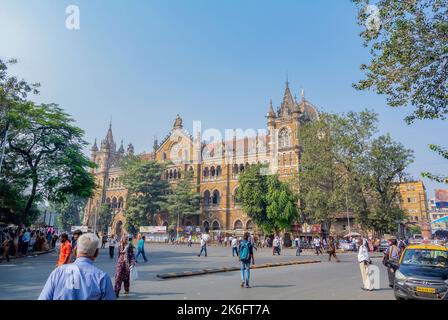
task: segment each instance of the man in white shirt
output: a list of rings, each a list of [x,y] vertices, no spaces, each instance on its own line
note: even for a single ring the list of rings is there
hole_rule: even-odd
[[[202,254],[203,251],[205,255],[206,258],[207,256],[207,245],[208,235],[202,233],[200,242],[201,244],[201,249],[199,254],[198,255],[199,258]]]
[[[116,240],[111,236],[109,236],[108,239],[109,255],[112,260],[114,257],[114,253],[116,244]]]
[[[236,252],[236,256],[238,257],[239,256],[238,249],[238,242],[236,238],[232,238],[231,244],[232,250],[232,256],[234,257]]]
[[[273,241],[273,255],[275,255],[275,253],[279,253],[277,254],[280,255],[280,241],[278,237],[279,236],[276,236]]]
[[[321,241],[319,237],[316,237],[314,240],[315,251],[316,255],[319,255],[319,252],[322,256],[323,254],[321,247]]]
[[[373,287],[369,277],[368,268],[368,267],[371,262],[368,249],[365,244],[364,244],[362,239],[359,239],[358,242],[359,251],[358,252],[358,262],[359,264],[362,277],[363,285],[362,289],[365,290],[372,291]]]

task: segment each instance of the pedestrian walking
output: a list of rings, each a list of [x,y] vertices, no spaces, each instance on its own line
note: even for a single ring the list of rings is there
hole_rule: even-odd
[[[145,244],[145,235],[143,235],[138,242],[137,251],[136,258],[135,256],[135,261],[138,262],[138,258],[140,255],[140,253],[143,257],[145,264],[148,261],[146,257],[144,246]]]
[[[124,285],[125,294],[128,294],[130,289],[130,272],[131,266],[135,267],[134,247],[132,243],[132,237],[128,238],[123,235],[118,251],[118,259],[116,268],[115,279],[115,288],[114,288],[117,299],[121,290],[122,284]]]
[[[276,236],[273,241],[273,254],[274,256],[276,252],[279,256],[280,254],[280,240],[278,236]]]
[[[301,246],[300,239],[301,238],[297,237],[294,239],[294,243],[296,248],[296,256],[300,256],[301,250]]]
[[[395,273],[398,267],[399,258],[400,256],[399,252],[399,248],[397,246],[397,241],[396,239],[392,239],[388,248],[385,253],[385,256],[383,264],[386,266],[387,270],[389,283],[389,287],[393,288],[394,286]]]
[[[238,247],[239,246],[238,241],[236,238],[232,238],[231,244],[232,252],[232,257],[235,257],[236,254],[237,258],[239,256]]]
[[[5,258],[8,263],[10,260],[9,256],[11,248],[15,245],[14,244],[13,241],[10,235],[8,234],[7,233],[5,240],[2,242],[1,247],[1,253],[0,264]]]
[[[98,249],[99,239],[92,233],[87,233],[79,237],[77,245],[77,258],[73,264],[63,265],[55,269],[50,275],[38,299],[39,300],[115,300],[115,294],[110,277],[107,273],[93,265],[98,253]],[[66,240],[69,246],[70,241]]]
[[[112,260],[114,258],[114,254],[116,245],[116,241],[117,242],[115,238],[111,236],[110,235],[108,239],[109,255]]]
[[[192,236],[193,235],[189,234],[188,239],[188,247],[192,247]]]
[[[21,249],[21,253],[22,255],[26,255],[28,252],[28,250],[31,238],[31,231],[29,227],[23,234],[22,239]]]
[[[240,255],[239,257],[241,265],[241,287],[249,288],[250,287],[249,283],[250,279],[250,263],[255,264],[254,256],[253,251],[253,246],[249,239],[250,235],[248,231],[244,235],[243,239],[240,244],[239,249]]]
[[[207,234],[202,234],[201,237],[200,241],[201,247],[200,253],[198,255],[199,258],[202,254],[203,251],[205,255],[206,258],[207,256],[207,243],[208,239],[209,239]]]
[[[313,241],[313,242],[315,249],[315,254],[318,255],[320,254],[323,255],[321,247],[321,241],[319,237],[315,237]]]
[[[329,238],[329,247],[328,251],[329,255],[329,260],[327,260],[331,262],[331,258],[333,257],[339,264],[340,261],[336,255],[336,246],[334,238],[331,235]]]
[[[61,242],[60,253],[58,261],[56,266],[58,267],[62,265],[67,264],[70,262],[70,257],[72,249],[72,247],[70,241],[68,241],[68,237],[66,233],[63,233],[60,238],[61,238]]]
[[[104,234],[102,237],[102,239],[101,248],[104,249],[106,245],[107,241],[107,235]]]
[[[371,262],[368,249],[366,245],[367,244],[364,244],[362,239],[359,239],[358,242],[359,251],[358,252],[358,263],[359,263],[363,286],[360,288],[363,290],[372,291],[373,287],[369,277],[369,272],[368,267]]]

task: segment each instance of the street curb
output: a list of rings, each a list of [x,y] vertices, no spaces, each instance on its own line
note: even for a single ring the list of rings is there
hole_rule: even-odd
[[[23,256],[18,256],[20,257],[14,256],[10,256],[10,260],[20,259],[24,258],[37,256],[50,253],[53,252],[55,252],[55,249],[53,249],[51,250],[39,252],[34,253],[34,254]]]
[[[199,270],[182,272],[180,273],[172,273],[158,274],[156,277],[163,279],[168,279],[185,277],[201,275],[217,273],[236,271],[241,271],[240,267],[224,267],[220,268],[210,268]],[[308,260],[306,261],[294,261],[275,263],[269,263],[258,265],[254,265],[249,268],[253,269],[259,269],[275,267],[296,265],[318,263],[322,262],[318,260]]]

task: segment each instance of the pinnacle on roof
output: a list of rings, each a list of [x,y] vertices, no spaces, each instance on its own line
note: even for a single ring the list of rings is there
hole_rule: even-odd
[[[267,116],[270,117],[275,117],[275,113],[273,108],[272,99],[270,101],[269,108]]]
[[[176,129],[182,129],[183,127],[183,121],[179,114],[178,113],[174,123],[173,128]]]
[[[92,152],[97,152],[98,150],[97,141],[96,137],[93,145],[91,149]]]
[[[290,90],[289,86],[289,82],[287,80],[286,85],[283,101],[281,105],[280,111],[281,115],[284,115],[285,109],[292,111],[293,108],[295,104],[295,102]]]
[[[118,152],[122,154],[124,154],[125,150],[124,151],[123,140],[121,140],[121,142]]]

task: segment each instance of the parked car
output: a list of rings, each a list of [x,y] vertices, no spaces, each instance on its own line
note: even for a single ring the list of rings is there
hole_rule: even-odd
[[[417,299],[420,300],[448,300],[448,247],[430,244],[422,244],[420,245],[409,245],[404,251],[399,262],[398,268],[395,274],[394,287],[394,293],[397,300]]]

